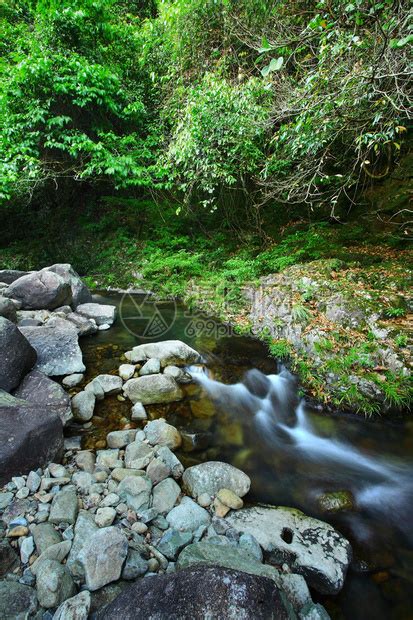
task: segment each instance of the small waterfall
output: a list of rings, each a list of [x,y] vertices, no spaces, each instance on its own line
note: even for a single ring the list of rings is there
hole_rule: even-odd
[[[224,384],[211,378],[208,373],[201,370],[196,372],[191,368],[194,378],[206,391],[219,407],[242,414],[251,420],[256,430],[261,437],[274,451],[287,453],[300,460],[325,465],[335,472],[343,488],[347,488],[353,492],[359,507],[371,512],[381,512],[394,521],[398,520],[401,512],[412,504],[413,490],[413,466],[390,461],[382,457],[366,455],[345,441],[320,436],[315,429],[303,401],[299,402],[296,379],[285,369],[276,375],[266,375],[255,369],[247,372],[242,382],[231,385]]]

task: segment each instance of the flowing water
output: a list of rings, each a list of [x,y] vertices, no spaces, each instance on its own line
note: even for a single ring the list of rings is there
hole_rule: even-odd
[[[336,415],[309,407],[298,399],[295,378],[267,355],[266,348],[257,340],[231,334],[227,327],[207,317],[191,315],[186,309],[171,302],[161,303],[139,296],[106,294],[95,297],[97,302],[117,304],[122,318],[109,330],[83,340],[82,346],[89,379],[103,372],[116,372],[125,351],[142,342],[181,339],[202,353],[207,364],[189,369],[197,381],[185,387],[185,399],[179,403],[146,407],[150,418],[165,417],[182,431],[184,442],[179,456],[186,466],[207,460],[224,460],[242,469],[251,477],[252,485],[247,501],[292,506],[330,522],[352,541],[354,557],[344,588],[338,596],[319,598],[333,618],[357,619],[413,619],[413,422],[370,421],[344,414]],[[130,426],[130,404],[112,397],[98,403],[91,427],[84,432],[83,444],[88,447],[104,445],[104,439],[108,431]],[[318,501],[320,494],[334,491],[349,491],[354,503],[351,509],[335,514],[323,514]]]

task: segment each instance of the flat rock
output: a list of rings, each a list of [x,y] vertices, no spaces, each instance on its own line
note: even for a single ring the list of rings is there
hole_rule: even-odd
[[[140,402],[144,405],[149,404],[169,403],[178,401],[183,398],[183,392],[174,379],[171,377],[160,374],[154,374],[130,379],[123,385],[124,394],[134,403]]]
[[[123,564],[126,558],[128,550],[128,543],[125,535],[117,527],[107,527],[99,530],[93,534],[83,547],[79,555],[79,560],[83,567],[87,588],[93,591],[98,589],[109,583],[118,580],[121,574]]]
[[[28,401],[32,406],[41,407],[50,412],[59,416],[64,426],[73,418],[70,400],[70,398],[63,388],[57,383],[49,378],[37,370],[28,373],[14,394],[18,398]]]
[[[116,307],[111,305],[106,305],[94,303],[85,303],[77,306],[76,311],[79,314],[95,321],[98,326],[108,324],[106,325],[111,325],[114,323],[116,316]]]
[[[6,292],[7,296],[16,299],[21,302],[24,309],[53,309],[72,302],[72,293],[70,285],[59,275],[47,270],[42,270],[24,275],[10,284]]]
[[[117,394],[121,392],[123,384],[121,377],[113,375],[107,374],[103,374],[97,376],[93,381],[100,384],[105,395]]]
[[[43,466],[55,459],[59,460],[63,452],[63,426],[60,417],[49,409],[39,406],[34,406],[9,395],[4,400],[0,393],[0,484],[5,484],[14,476],[26,473]]]
[[[279,564],[287,563],[291,568],[293,572],[303,575],[309,584],[321,593],[330,594],[335,594],[342,588],[349,563],[352,555],[350,543],[330,525],[305,515],[301,511],[289,508],[279,507],[258,507],[246,508],[230,514],[226,520],[235,530],[253,534],[272,562]]]
[[[170,528],[162,537],[156,547],[165,557],[172,561],[176,560],[181,550],[191,543],[193,536],[192,532],[181,532]]]
[[[17,387],[24,376],[35,365],[37,357],[36,351],[16,326],[9,320],[0,315],[0,349],[1,353],[0,360],[0,389],[4,390],[8,392]]]
[[[214,497],[221,489],[227,489],[235,493],[238,497],[242,497],[248,493],[251,482],[248,476],[240,470],[227,463],[215,461],[210,461],[188,468],[183,475],[183,484],[185,489],[195,498],[204,493]]]
[[[162,618],[173,620],[206,619],[245,620],[254,618],[254,620],[291,620],[291,611],[281,592],[271,580],[219,567],[206,567],[189,569],[175,573],[158,576],[151,576],[136,582],[124,591],[98,615],[100,620],[112,620],[117,617],[126,620],[134,620],[141,617],[147,620],[158,620]]]
[[[69,486],[64,488],[56,494],[52,502],[49,518],[49,522],[56,524],[63,522],[71,524],[75,523],[79,508],[75,487]]]
[[[127,429],[129,430],[114,431],[110,432],[107,436],[107,444],[109,448],[122,448],[134,442],[137,431],[136,429]]]
[[[171,528],[182,531],[195,531],[200,527],[204,525],[209,525],[211,518],[209,513],[205,509],[201,507],[189,497],[183,497],[180,504],[174,508],[167,514],[166,518]]]
[[[154,358],[160,361],[162,368],[171,365],[184,365],[196,363],[201,361],[201,357],[199,353],[180,340],[169,340],[156,343],[148,343],[134,347],[133,349],[125,354],[126,358],[131,362],[135,363]]]
[[[137,440],[127,446],[125,452],[125,464],[126,468],[141,469],[145,468],[150,462],[154,456],[154,451],[152,447],[147,444],[141,441]]]
[[[49,327],[45,325],[37,327],[21,327],[20,331],[27,339],[37,353],[37,361],[35,369],[40,371],[49,376],[54,376],[67,375],[75,373],[83,373],[85,370],[82,357],[82,353],[78,343],[78,337],[76,329],[68,321],[64,321],[64,325]]]

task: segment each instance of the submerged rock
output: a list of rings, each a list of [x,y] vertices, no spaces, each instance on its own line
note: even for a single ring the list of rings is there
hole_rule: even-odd
[[[98,615],[101,620],[111,620],[118,617],[124,620],[134,620],[139,617],[148,620],[155,620],[168,617],[172,620],[196,618],[224,618],[228,620],[245,620],[251,618],[255,620],[291,620],[290,608],[282,593],[271,580],[217,567],[211,568],[195,568],[166,575],[148,577],[137,582],[125,590]]]
[[[37,357],[36,351],[16,326],[12,322],[5,318],[0,316],[0,389],[4,390],[8,392],[17,387],[24,376],[35,365]]]
[[[226,520],[236,531],[249,533],[254,536],[267,554],[270,560],[277,564],[287,563],[293,571],[304,576],[310,585],[322,593],[329,594],[335,594],[342,588],[346,574],[352,555],[350,543],[338,532],[331,525],[305,515],[301,511],[289,508],[256,506],[256,507],[242,509],[229,515]]]
[[[317,504],[322,513],[334,513],[349,510],[354,510],[355,506],[355,501],[351,492],[343,490],[334,492],[324,493],[317,498]]]

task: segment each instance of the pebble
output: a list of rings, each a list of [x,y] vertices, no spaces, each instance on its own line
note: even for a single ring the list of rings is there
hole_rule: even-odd
[[[148,530],[148,526],[144,523],[140,522],[136,522],[131,526],[131,530],[139,534],[143,534],[147,532]]]
[[[222,489],[218,491],[217,497],[220,502],[231,509],[237,510],[243,507],[243,503],[242,499],[229,489]]]
[[[206,508],[210,506],[212,502],[212,500],[209,494],[205,493],[203,493],[199,495],[197,499],[198,504],[203,507]]]
[[[20,557],[23,564],[27,564],[29,561],[31,555],[33,554],[34,550],[34,540],[32,536],[29,536],[29,537],[19,540],[23,540],[20,546]]]
[[[1,493],[0,494],[0,510],[4,510],[12,501],[14,496],[12,492],[3,492]]]
[[[19,499],[24,499],[28,497],[30,493],[30,490],[26,487],[22,487],[16,494],[16,498]]]
[[[18,525],[8,530],[7,536],[11,538],[17,538],[23,536],[27,536],[29,532],[28,528],[25,526]]]
[[[25,478],[21,477],[12,477],[12,481],[14,484],[17,490],[19,490],[25,486],[26,482]]]
[[[106,527],[112,525],[113,522],[116,516],[116,510],[111,507],[103,507],[98,509],[95,516],[95,520],[96,524],[100,527]]]
[[[27,488],[29,489],[31,493],[35,493],[39,488],[41,483],[41,477],[35,471],[31,471],[28,476],[26,484]]]
[[[59,464],[51,463],[48,467],[50,474],[53,478],[66,478],[68,474],[66,469],[63,465]]]
[[[115,493],[110,493],[102,500],[101,505],[103,507],[109,507],[116,506],[120,501],[120,496]]]

